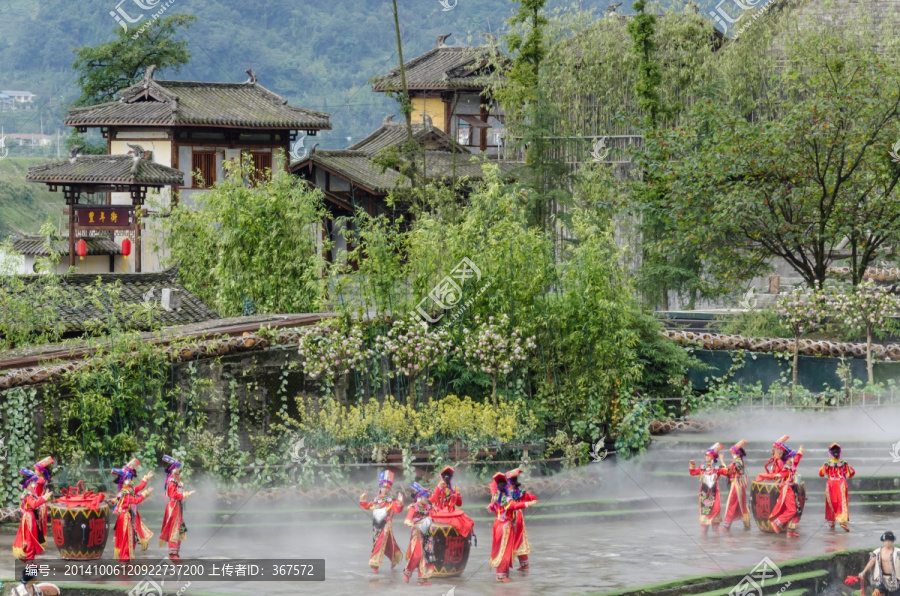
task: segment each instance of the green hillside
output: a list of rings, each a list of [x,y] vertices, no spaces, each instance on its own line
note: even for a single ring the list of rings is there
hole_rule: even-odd
[[[0,239],[4,239],[12,233],[36,233],[44,221],[50,216],[55,224],[63,217],[64,201],[61,193],[50,193],[45,186],[25,182],[26,170],[31,166],[47,162],[47,159],[35,158],[21,158],[9,157],[0,161]]]

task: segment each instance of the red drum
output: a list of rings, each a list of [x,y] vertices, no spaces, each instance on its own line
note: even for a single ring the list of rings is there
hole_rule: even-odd
[[[774,480],[766,480],[762,481],[753,481],[751,485],[751,509],[757,525],[762,532],[774,532],[769,517],[779,498],[780,494],[780,487],[778,482]],[[802,511],[805,501],[805,485],[801,480],[797,485],[800,509]]]
[[[433,521],[432,528],[434,542],[435,566],[434,577],[450,577],[459,575],[464,572],[469,556],[471,547],[475,539],[474,529],[474,522],[461,510],[457,509],[453,511],[433,512],[431,516]]]
[[[83,490],[83,483],[79,483],[79,487],[61,490],[61,496],[49,504],[49,515],[54,541],[63,559],[80,560],[88,560],[99,559],[103,554],[109,534],[109,518],[110,508],[103,494]]]

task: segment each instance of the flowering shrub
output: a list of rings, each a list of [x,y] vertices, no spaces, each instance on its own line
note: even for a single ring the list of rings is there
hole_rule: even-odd
[[[299,342],[299,353],[303,360],[303,371],[309,378],[321,380],[326,389],[333,386],[335,379],[354,370],[364,370],[368,360],[372,357],[371,350],[365,347],[361,326],[353,326],[346,334],[331,326],[315,326],[304,329]]]
[[[521,330],[517,328],[509,333],[509,317],[504,314],[497,323],[492,315],[483,321],[477,314],[474,318],[476,328],[474,332],[464,327],[461,343],[456,349],[457,354],[463,357],[467,367],[485,373],[492,378],[492,396],[496,405],[497,401],[497,381],[499,376],[511,374],[515,364],[526,360],[527,350],[536,348],[535,337],[523,338]]]
[[[779,314],[792,331],[794,336],[793,387],[797,387],[798,381],[799,351],[799,342],[801,335],[816,328],[827,313],[827,305],[823,295],[818,288],[795,287],[791,293],[780,296],[777,303],[777,309]]]
[[[430,331],[419,319],[410,317],[394,322],[386,335],[379,335],[375,341],[378,352],[388,359],[388,374],[392,379],[401,376],[406,377],[409,381],[411,405],[415,406],[416,387],[418,379],[424,379],[429,387],[432,383],[432,375],[434,367],[442,362],[448,355],[453,346],[447,332],[441,328]]]
[[[298,398],[301,420],[287,420],[288,424],[298,428],[305,438],[307,446],[319,450],[339,448],[362,450],[377,448],[398,448],[413,445],[424,447],[449,444],[459,439],[466,447],[475,448],[506,443],[532,440],[536,438],[537,419],[523,402],[500,400],[498,407],[451,395],[443,399],[429,402],[419,412],[411,404],[402,404],[390,395],[381,402],[374,399],[353,406],[342,406],[334,400],[327,400],[317,408],[318,400]]]
[[[865,333],[867,348],[866,352],[867,362],[868,382],[873,384],[872,353],[872,337],[874,332],[885,327],[890,317],[896,313],[900,304],[897,297],[871,280],[867,280],[854,288],[843,292],[834,292],[830,301],[830,308],[832,316],[836,318],[838,323],[852,331]]]

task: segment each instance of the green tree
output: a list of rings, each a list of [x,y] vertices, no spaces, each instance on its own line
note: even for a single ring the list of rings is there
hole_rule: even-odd
[[[95,46],[86,46],[75,50],[76,58],[71,68],[77,73],[81,95],[73,104],[77,106],[91,105],[115,100],[119,92],[137,83],[145,74],[147,67],[154,65],[161,70],[169,68],[176,72],[191,59],[187,41],[177,38],[180,29],[188,29],[196,20],[195,16],[183,14],[176,14],[153,21],[146,30],[137,36],[117,27],[117,37],[112,41]]]
[[[249,306],[258,313],[288,313],[317,312],[324,294],[323,272],[325,264],[317,247],[316,228],[326,217],[321,193],[309,189],[303,182],[283,171],[266,172],[259,183],[249,185],[247,180],[256,180],[257,174],[249,163],[242,164],[225,162],[227,176],[212,189],[200,195],[196,207],[176,206],[163,222],[167,229],[168,262],[179,265],[179,278],[185,286],[223,316],[240,316]]]

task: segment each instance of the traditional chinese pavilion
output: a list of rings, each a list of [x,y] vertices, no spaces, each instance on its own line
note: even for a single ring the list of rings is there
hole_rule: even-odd
[[[489,86],[497,77],[496,67],[506,59],[502,54],[488,46],[450,46],[445,43],[451,34],[438,36],[435,47],[424,54],[404,63],[407,86],[413,108],[413,120],[421,124],[426,114],[444,132],[472,152],[495,154],[499,152],[504,132],[504,116],[499,104],[487,94]],[[375,92],[396,92],[402,90],[400,72],[398,67],[372,84]]]
[[[290,143],[299,131],[311,136],[331,128],[328,114],[288,105],[287,100],[260,85],[254,72],[248,69],[249,78],[243,83],[214,83],[158,80],[154,76],[155,67],[150,66],[141,82],[123,91],[118,101],[69,110],[64,123],[82,132],[96,127],[107,140],[108,154],[121,156],[133,154],[135,145],[141,146],[147,160],[180,172],[180,180],[169,190],[151,194],[148,203],[151,209],[166,210],[173,201],[191,202],[195,195],[224,177],[223,162],[241,159],[242,154],[248,155],[256,169],[288,168],[288,160],[278,155],[288,155]],[[132,204],[131,195],[111,191],[106,199],[109,205]],[[149,270],[159,270],[159,265],[154,254],[146,253],[143,262]],[[191,174],[200,171],[200,177]]]

